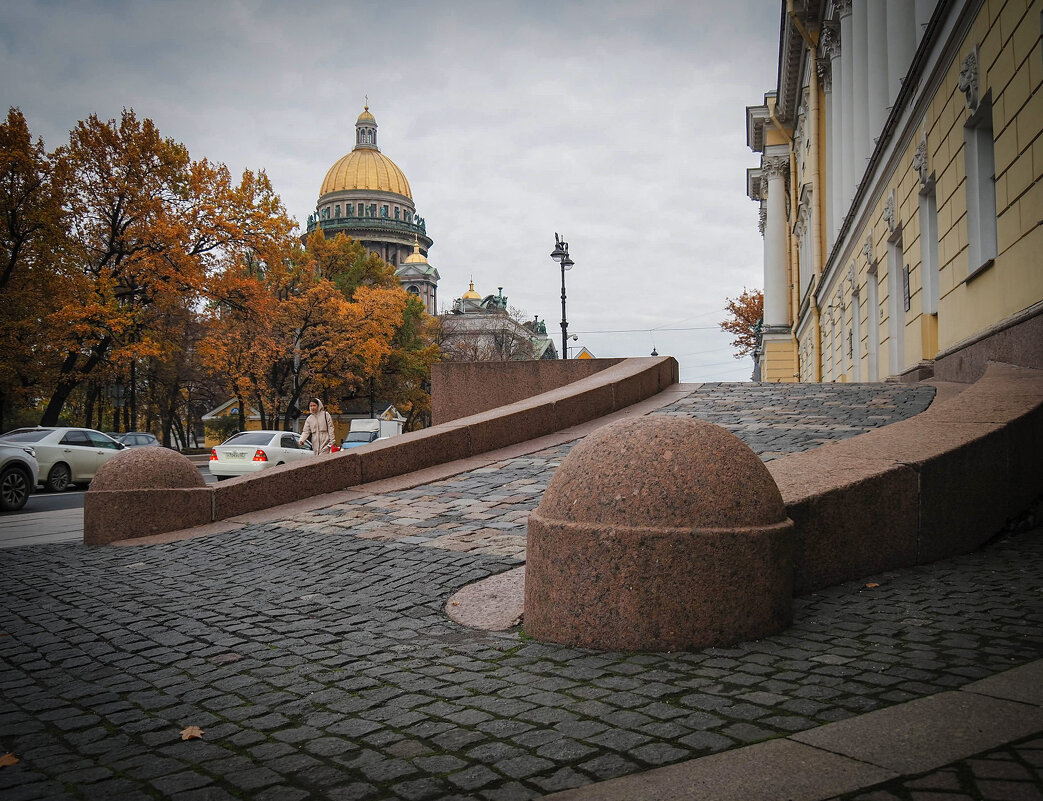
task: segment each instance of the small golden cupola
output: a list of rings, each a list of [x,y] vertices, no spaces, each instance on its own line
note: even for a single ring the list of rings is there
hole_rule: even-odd
[[[481,295],[475,291],[473,279],[469,283],[469,290],[462,295],[462,299],[481,300]]]
[[[420,251],[419,241],[417,240],[414,244],[412,253],[405,258],[402,264],[430,264],[426,258]]]

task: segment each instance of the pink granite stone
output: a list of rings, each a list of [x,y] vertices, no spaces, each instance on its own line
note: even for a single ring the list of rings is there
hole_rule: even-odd
[[[138,490],[151,489],[196,488],[205,486],[205,481],[200,472],[187,457],[175,451],[161,447],[125,449],[100,467],[90,485],[90,491]]]
[[[590,648],[630,650],[689,650],[773,634],[789,625],[792,616],[793,530],[777,486],[759,458],[731,433],[709,423],[677,417],[656,416],[618,421],[594,432],[572,450],[555,473],[538,508],[529,516],[524,611],[525,630],[535,638]]]
[[[103,545],[208,524],[212,521],[213,492],[207,487],[177,488],[156,488],[120,490],[99,490],[92,486],[84,496],[84,530],[83,541],[85,545]]]

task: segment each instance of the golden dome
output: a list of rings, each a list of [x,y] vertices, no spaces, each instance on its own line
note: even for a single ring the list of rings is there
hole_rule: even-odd
[[[421,254],[418,242],[416,242],[412,253],[404,259],[403,264],[419,263],[428,264],[427,259]]]
[[[481,295],[475,291],[474,286],[473,280],[470,281],[469,290],[462,295],[462,299],[470,299],[481,300]]]
[[[369,111],[368,105],[366,105],[363,112],[359,116],[357,119],[357,123],[362,122],[370,122],[374,123],[376,122],[374,117]]]
[[[320,197],[332,192],[359,189],[385,191],[405,196],[412,199],[410,186],[403,172],[393,161],[375,149],[360,148],[352,151],[337,161],[328,171],[320,189]]]

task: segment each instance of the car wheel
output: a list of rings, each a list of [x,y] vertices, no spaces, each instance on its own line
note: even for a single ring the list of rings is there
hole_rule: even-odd
[[[23,508],[31,492],[30,479],[23,470],[13,466],[7,468],[0,476],[0,508],[4,511],[17,511]]]
[[[62,462],[53,466],[49,474],[45,485],[48,490],[54,492],[62,492],[70,486],[72,477],[69,467]]]

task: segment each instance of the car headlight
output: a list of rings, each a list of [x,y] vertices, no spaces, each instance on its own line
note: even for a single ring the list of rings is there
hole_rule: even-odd
[[[22,449],[29,455],[35,459],[35,451],[32,447],[28,446],[23,446]]]

